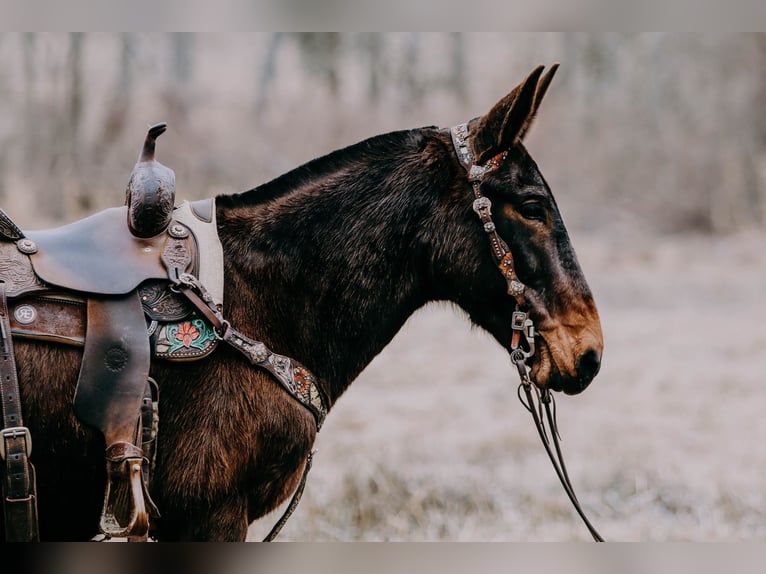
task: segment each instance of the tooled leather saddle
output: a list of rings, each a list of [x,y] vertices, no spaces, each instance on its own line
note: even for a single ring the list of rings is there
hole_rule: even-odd
[[[2,301],[2,380],[16,382],[12,339],[36,339],[83,347],[83,356],[73,404],[78,419],[104,433],[108,477],[100,527],[107,536],[138,538],[147,536],[149,516],[159,514],[148,493],[148,477],[157,430],[157,384],[148,376],[152,357],[173,360],[192,360],[207,356],[219,341],[209,320],[173,287],[185,273],[208,285],[209,307],[222,310],[223,259],[216,231],[213,199],[174,206],[175,178],[173,171],[154,159],[155,139],[167,129],[164,123],[150,128],[128,186],[125,206],[109,209],[57,229],[24,232],[0,209],[0,297]],[[18,391],[7,385],[3,389],[3,427],[0,453],[3,459],[3,490],[7,540],[34,540],[38,538],[34,467],[30,464],[31,436],[22,421]]]
[[[149,494],[149,473],[153,466],[158,424],[158,385],[149,375],[151,360],[186,361],[208,357],[221,340],[241,352],[253,365],[268,371],[285,390],[312,413],[320,429],[329,408],[328,394],[311,372],[294,359],[279,354],[234,329],[223,317],[223,254],[216,227],[214,198],[175,206],[175,173],[155,159],[156,140],[168,127],[163,123],[151,127],[128,183],[125,206],[111,208],[56,229],[23,232],[0,208],[0,391],[2,395],[2,429],[0,433],[0,456],[6,537],[9,542],[39,540],[34,466],[30,463],[31,435],[22,418],[12,339],[32,339],[82,347],[82,360],[73,403],[74,414],[84,423],[101,431],[105,437],[107,480],[99,529],[107,537],[147,540],[150,518],[160,515]],[[270,535],[271,539],[287,518],[283,517]],[[300,488],[293,501],[300,499]]]

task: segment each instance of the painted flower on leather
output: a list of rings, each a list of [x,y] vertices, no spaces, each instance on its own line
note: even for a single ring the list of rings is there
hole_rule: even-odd
[[[196,339],[199,338],[200,334],[199,330],[189,322],[185,322],[179,325],[178,332],[175,336],[175,339],[181,342],[185,348],[189,348]]]

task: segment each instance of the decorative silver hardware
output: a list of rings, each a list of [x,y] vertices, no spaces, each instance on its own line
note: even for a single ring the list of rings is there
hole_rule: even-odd
[[[523,293],[525,289],[525,285],[518,281],[512,280],[509,285],[509,294],[516,296]]]
[[[31,305],[26,304],[18,307],[14,310],[14,316],[17,322],[21,324],[26,325],[33,323],[37,317],[37,312],[35,308]]]
[[[259,343],[254,346],[253,350],[253,355],[258,363],[265,362],[268,358],[268,351],[265,345],[261,343]]]
[[[1,430],[0,433],[0,459],[5,460],[6,458],[6,441],[10,439],[15,439],[21,437],[23,437],[25,441],[25,454],[29,457],[32,451],[32,442],[30,432],[27,427],[9,427]]]
[[[494,223],[492,222],[488,222],[484,224],[484,230],[488,233],[494,232],[496,228]]]
[[[489,198],[483,196],[474,200],[473,205],[473,209],[476,213],[480,213],[482,211],[490,209],[492,204]]]
[[[489,169],[485,166],[480,166],[475,164],[470,167],[468,173],[468,177],[469,181],[477,181],[481,179]]]
[[[37,252],[38,248],[35,242],[27,238],[23,238],[25,239],[20,239],[17,243],[17,247],[20,252],[27,254],[33,254]]]
[[[177,223],[170,225],[168,232],[170,236],[178,239],[182,239],[188,237],[189,233],[188,229],[181,225]]]
[[[527,318],[527,314],[523,312],[519,311],[515,311],[512,316],[511,325],[513,330],[520,330],[518,331],[524,330],[525,322]]]

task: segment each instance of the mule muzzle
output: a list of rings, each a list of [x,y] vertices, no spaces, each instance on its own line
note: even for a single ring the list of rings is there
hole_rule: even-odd
[[[579,354],[574,363],[574,368],[564,373],[559,367],[550,347],[543,338],[539,338],[538,342],[539,356],[532,370],[532,378],[542,387],[546,387],[554,391],[562,392],[568,395],[577,395],[587,388],[599,372],[601,365],[601,351],[592,347]]]

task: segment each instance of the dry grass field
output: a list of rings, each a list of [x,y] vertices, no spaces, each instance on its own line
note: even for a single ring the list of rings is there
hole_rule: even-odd
[[[593,523],[610,541],[723,541],[762,540],[766,537],[766,452],[761,441],[766,434],[766,353],[766,300],[766,236],[756,232],[716,238],[698,236],[652,239],[650,235],[619,238],[595,235],[573,235],[573,241],[600,308],[606,338],[602,371],[583,395],[558,397],[558,415],[565,456],[576,491]],[[318,438],[316,460],[301,504],[282,534],[280,540],[537,541],[576,541],[590,539],[559,484],[527,414],[516,398],[517,381],[503,350],[484,333],[472,327],[459,309],[432,305],[415,314],[398,335],[339,400]],[[253,524],[249,538],[256,540],[268,530],[276,515]]]

